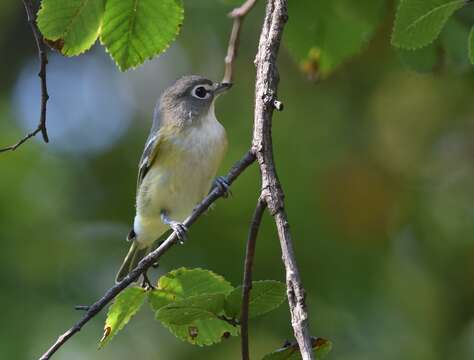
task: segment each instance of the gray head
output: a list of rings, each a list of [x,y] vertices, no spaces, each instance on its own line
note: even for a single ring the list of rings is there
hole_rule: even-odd
[[[197,122],[209,113],[209,111],[213,111],[213,104],[216,97],[231,87],[231,83],[216,83],[206,78],[196,75],[189,75],[179,79],[163,93],[159,103],[159,111],[162,123],[174,122],[178,122],[182,125],[191,124]]]

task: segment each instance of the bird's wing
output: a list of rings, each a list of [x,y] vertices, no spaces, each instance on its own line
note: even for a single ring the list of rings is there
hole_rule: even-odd
[[[139,168],[137,182],[137,193],[142,182],[148,171],[152,165],[155,159],[158,152],[159,147],[161,138],[160,134],[161,122],[161,117],[158,108],[155,111],[153,119],[153,124],[151,129],[150,134],[146,142],[144,150],[139,163]]]
[[[139,168],[137,182],[137,192],[143,180],[154,161],[158,152],[160,140],[160,134],[156,133],[155,135],[151,136],[148,140],[146,144],[141,158],[139,164]]]

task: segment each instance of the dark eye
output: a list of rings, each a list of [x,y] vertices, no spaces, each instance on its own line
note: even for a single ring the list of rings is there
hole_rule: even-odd
[[[201,86],[199,87],[197,87],[195,93],[198,97],[203,98],[206,96],[207,92],[205,88]]]
[[[193,96],[198,97],[196,98],[204,99],[210,96],[206,88],[202,86],[197,86],[193,91]]]

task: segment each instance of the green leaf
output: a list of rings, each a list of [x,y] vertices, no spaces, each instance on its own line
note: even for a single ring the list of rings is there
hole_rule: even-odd
[[[298,348],[297,344],[293,344],[284,347],[264,356],[263,360],[301,360],[302,358]],[[320,338],[312,338],[312,345],[317,359],[321,359],[327,355],[331,351],[332,347],[332,343],[326,339]]]
[[[239,334],[239,327],[217,317],[223,312],[224,297],[235,288],[221,276],[207,270],[179,268],[161,277],[158,282],[157,289],[149,292],[149,302],[157,317],[175,336],[184,341],[201,346],[214,344],[229,336],[235,336]]]
[[[416,50],[407,50],[398,48],[396,50],[401,61],[406,67],[417,72],[422,73],[429,73],[433,71],[439,62],[439,55],[437,49],[434,44],[430,44],[430,45],[420,49]]]
[[[249,307],[249,318],[251,318],[264,314],[277,308],[282,304],[286,297],[286,286],[282,282],[270,280],[265,280],[263,281],[258,281],[252,282],[252,288],[250,292]],[[226,297],[225,302],[225,311],[227,315],[238,320],[241,314],[241,302],[242,286],[239,286]]]
[[[71,56],[78,55],[87,50],[95,43],[99,34],[104,13],[105,0],[42,0],[37,20],[38,26],[44,37],[51,42],[55,43],[54,47],[61,51],[61,53],[67,56]]]
[[[392,45],[406,49],[415,49],[423,47],[433,42],[439,35],[447,21],[453,13],[465,4],[465,0],[401,0],[397,12],[392,37]]]
[[[469,38],[469,27],[452,17],[447,23],[441,34],[440,39],[444,50],[445,62],[448,68],[458,72],[462,72],[470,68],[469,49],[465,46]]]
[[[156,313],[156,318],[160,321],[172,325],[187,325],[191,324],[196,320],[217,318],[220,313],[223,313],[224,305],[224,294],[213,294],[209,295],[200,295],[187,298],[183,300],[178,300],[160,308]]]
[[[141,64],[164,51],[176,37],[180,30],[183,19],[183,6],[181,0],[107,0],[102,30],[100,40],[122,71],[135,67]]]
[[[474,65],[474,27],[473,27],[470,32],[469,39],[469,58],[472,65]]]
[[[175,296],[177,295],[158,289],[154,289],[148,292],[148,300],[151,307],[154,312],[156,312],[161,308],[175,301],[177,297]]]
[[[228,294],[234,289],[232,285],[221,276],[211,271],[197,268],[195,269],[180,268],[170,272],[159,279],[157,286],[159,290],[175,295],[176,299],[180,299],[192,296],[208,294]]]
[[[292,56],[300,63],[303,70],[311,77],[321,76],[325,77],[345,61],[359,53],[368,43],[381,21],[383,12],[385,8],[385,0],[359,0],[303,1],[289,1],[289,13],[291,14],[285,34],[285,42]]]
[[[214,319],[198,320],[194,321],[190,324],[186,325],[173,325],[165,323],[164,324],[176,337],[193,345],[206,346],[218,343],[224,339],[233,336],[238,336],[240,329],[238,326],[234,326],[224,320],[213,318]]]
[[[137,312],[142,305],[146,296],[146,291],[140,287],[129,287],[120,293],[115,299],[108,312],[104,328],[104,334],[99,345],[101,347],[107,344],[112,339],[114,335],[124,327]]]

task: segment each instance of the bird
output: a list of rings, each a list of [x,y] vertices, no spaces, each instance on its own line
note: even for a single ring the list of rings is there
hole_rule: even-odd
[[[185,240],[188,231],[183,222],[196,206],[209,192],[213,186],[219,186],[227,193],[229,185],[224,177],[216,177],[219,166],[225,155],[228,145],[226,131],[215,115],[215,100],[233,85],[228,82],[214,82],[200,75],[188,75],[182,77],[163,92],[155,107],[151,129],[139,162],[136,192],[136,213],[127,240],[132,243],[116,277],[116,282],[120,282],[150,251],[154,243],[170,230],[175,231],[180,242]],[[151,285],[145,273],[144,280]]]

